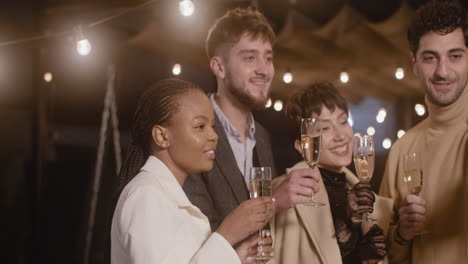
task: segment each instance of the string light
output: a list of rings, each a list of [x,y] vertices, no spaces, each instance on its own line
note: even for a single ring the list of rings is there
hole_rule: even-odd
[[[366,131],[369,136],[371,136],[375,135],[376,130],[375,129],[373,126],[369,126],[367,129],[367,131]]]
[[[179,64],[174,64],[172,71],[173,74],[175,75],[179,75],[181,72],[181,65]]]
[[[340,73],[340,81],[343,83],[347,83],[349,80],[349,74],[345,71],[344,71]]]
[[[388,149],[392,146],[392,142],[391,139],[387,138],[385,138],[382,143],[382,145],[384,149]]]
[[[182,15],[185,16],[191,16],[194,12],[195,7],[193,2],[190,0],[183,0],[179,2],[179,9]]]
[[[398,67],[395,72],[395,78],[399,80],[403,79],[405,75],[404,70],[403,68],[399,67]]]
[[[348,115],[348,122],[352,128],[354,126],[354,122],[353,118],[351,114],[351,112],[349,112]]]
[[[389,149],[392,145],[392,140],[388,138],[387,138],[383,140],[382,143],[382,147],[385,149]]]
[[[77,33],[72,30],[65,30],[58,32],[48,32],[44,34],[28,37],[1,42],[0,43],[0,47],[14,45],[46,39],[56,38],[69,36]],[[158,2],[161,0],[149,0],[142,3],[122,10],[111,15],[92,22],[86,24],[86,28],[92,28],[110,21],[136,10]]]
[[[78,54],[82,56],[88,56],[91,51],[91,44],[88,39],[84,37],[83,32],[81,26],[77,26],[76,28],[75,26],[75,38],[77,42],[76,47]]]
[[[53,76],[52,73],[48,72],[46,72],[45,74],[44,72],[43,78],[45,82],[51,82],[53,80]]]
[[[269,98],[266,103],[265,108],[270,108],[272,106],[272,102],[271,98]]]
[[[279,112],[280,111],[283,109],[283,102],[280,100],[276,100],[273,107],[274,107],[275,110]]]
[[[287,71],[283,76],[283,81],[288,84],[292,82],[293,78],[293,77],[292,73],[288,70]]]
[[[385,120],[386,116],[387,112],[386,114],[386,109],[384,108],[380,108],[376,117],[376,121],[379,123],[383,123]]]
[[[417,115],[422,116],[425,114],[426,110],[424,105],[420,104],[416,104],[415,106],[415,110],[417,114]]]
[[[406,132],[404,130],[400,129],[399,131],[398,129],[397,136],[399,138],[401,138]]]

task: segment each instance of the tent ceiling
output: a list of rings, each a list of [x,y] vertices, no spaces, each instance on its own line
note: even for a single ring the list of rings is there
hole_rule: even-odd
[[[392,101],[400,97],[418,96],[424,94],[420,84],[413,74],[406,39],[406,30],[415,5],[420,5],[423,0],[389,0],[385,1],[365,0],[256,0],[252,1],[232,0],[195,0],[196,12],[194,16],[185,18],[178,13],[176,0],[159,2],[126,15],[112,23],[120,28],[132,32],[130,43],[144,48],[151,52],[174,60],[207,68],[208,62],[204,50],[204,40],[210,25],[230,7],[256,5],[261,9],[272,23],[277,33],[277,42],[275,46],[275,59],[276,73],[271,91],[278,96],[285,96],[295,89],[306,86],[317,80],[325,80],[335,83],[348,99],[355,102],[367,96],[372,96],[382,99]],[[71,1],[67,2],[56,0],[47,5],[45,15],[58,21],[62,17],[68,17],[80,10],[91,9],[95,13],[111,13],[117,10],[146,2],[142,0],[98,1]],[[293,72],[294,78],[292,85],[283,83],[282,77],[288,67]],[[350,75],[350,81],[346,84],[339,83],[339,73],[345,69]],[[397,67],[403,67],[405,71],[405,79],[397,80],[394,75]]]

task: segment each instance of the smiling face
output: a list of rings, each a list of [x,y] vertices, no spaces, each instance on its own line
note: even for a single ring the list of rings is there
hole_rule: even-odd
[[[332,112],[326,107],[322,106],[321,114],[318,117],[322,122],[322,128],[321,149],[319,159],[319,165],[330,170],[340,172],[342,168],[351,164],[352,158],[353,136],[353,131],[348,121],[348,114],[338,107]],[[315,114],[311,117],[317,117]]]
[[[427,95],[431,102],[437,105],[442,106],[450,105],[458,99],[467,85],[468,77],[468,56],[462,30],[459,28],[452,32],[444,35],[436,32],[429,32],[422,36],[419,42],[419,47],[416,56],[412,55],[414,72],[424,82]]]
[[[228,49],[223,56],[224,75],[222,77],[224,86],[230,96],[249,109],[263,109],[268,98],[271,82],[274,75],[273,54],[271,43],[266,39],[260,37],[252,38],[251,34],[246,33],[242,35],[239,41]],[[223,87],[218,87],[218,89],[223,89]]]
[[[212,106],[208,98],[202,91],[196,90],[191,90],[181,95],[176,99],[177,107],[176,112],[172,114],[168,125],[164,126],[167,130],[168,145],[167,149],[170,159],[170,163],[169,167],[187,174],[197,173],[211,170],[215,156],[215,150],[218,138],[213,128],[215,119]]]

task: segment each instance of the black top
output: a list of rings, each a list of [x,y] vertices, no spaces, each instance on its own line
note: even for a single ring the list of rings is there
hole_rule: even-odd
[[[349,190],[346,185],[346,178],[345,173],[338,173],[323,168],[319,168],[325,187],[327,191],[337,240],[342,258],[343,264],[348,264],[361,263],[357,250],[358,242],[361,236],[360,225],[353,224],[348,215],[347,209],[348,197],[348,192]]]

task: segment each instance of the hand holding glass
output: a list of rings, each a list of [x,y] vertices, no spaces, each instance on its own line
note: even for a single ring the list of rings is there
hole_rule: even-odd
[[[408,153],[403,155],[403,165],[404,173],[403,178],[407,185],[410,193],[418,196],[422,189],[423,183],[422,161],[421,154],[417,152],[414,153]],[[426,230],[422,230],[421,232],[415,233],[418,235],[430,233]]]
[[[322,123],[319,119],[313,118],[301,118],[301,146],[303,158],[310,168],[314,168],[318,165],[321,143],[321,139]],[[314,192],[313,191],[309,201],[302,205],[309,206],[323,206],[326,204],[321,202],[316,201]]]
[[[421,156],[419,153],[408,153],[403,155],[404,180],[407,184],[410,194],[419,194],[422,189],[423,179],[422,175]]]
[[[358,133],[355,137],[353,153],[354,155],[354,162],[357,173],[360,181],[367,183],[371,180],[373,173],[375,161],[374,150],[374,141],[372,136],[366,135],[361,136]],[[363,214],[361,219],[353,219],[353,221],[367,221],[369,222],[376,221],[376,219],[370,217],[370,214],[367,212]]]
[[[249,180],[249,184],[250,198],[252,199],[264,196],[272,196],[272,188],[271,183],[272,179],[271,174],[271,167],[252,167],[250,171]],[[252,259],[264,261],[273,258],[269,254],[265,253],[263,249],[263,245],[259,244],[257,251],[257,255],[249,257],[247,258]],[[259,232],[260,239],[263,239],[265,233],[262,227]]]

